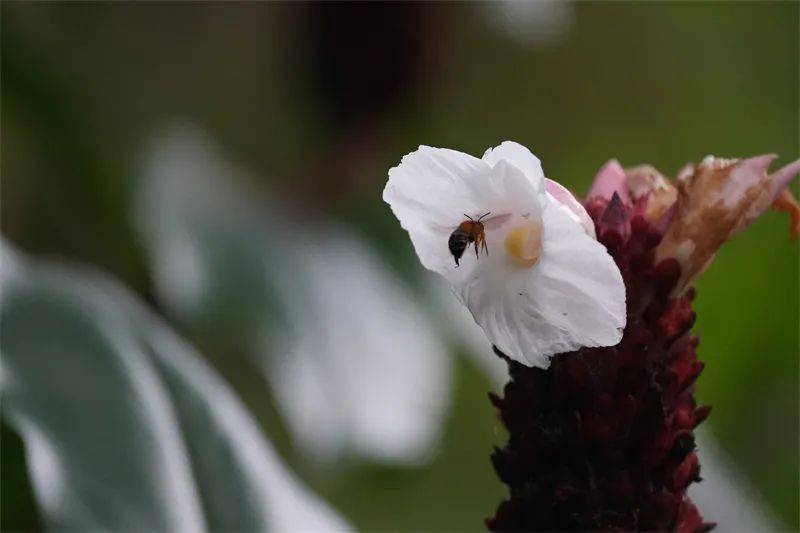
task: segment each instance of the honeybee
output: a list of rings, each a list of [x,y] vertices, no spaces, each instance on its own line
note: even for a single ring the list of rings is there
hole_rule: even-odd
[[[469,219],[462,222],[452,233],[449,238],[448,243],[449,250],[454,258],[457,267],[465,250],[470,244],[474,244],[476,256],[478,258],[481,247],[488,256],[488,250],[485,238],[485,229],[482,220],[491,213],[487,212],[479,217],[475,221],[471,216],[464,214]]]

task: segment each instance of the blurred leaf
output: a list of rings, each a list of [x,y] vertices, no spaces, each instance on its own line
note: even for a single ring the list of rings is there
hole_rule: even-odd
[[[508,369],[506,363],[494,353],[492,345],[481,328],[475,321],[467,307],[460,302],[450,289],[446,282],[437,274],[427,272],[424,278],[427,288],[427,294],[432,310],[432,315],[441,322],[443,327],[453,342],[459,344],[465,352],[486,375],[494,386],[500,391],[509,378]]]
[[[128,292],[99,275],[59,267],[32,265],[3,245],[2,302],[3,329],[1,379],[5,415],[24,440],[33,488],[47,523],[54,528],[179,530],[232,529],[265,530],[347,530],[346,523],[309,492],[287,471],[232,392],[205,362]]]
[[[688,493],[693,501],[703,512],[704,519],[716,523],[718,531],[745,531],[758,532],[779,531],[777,517],[770,512],[768,507],[750,483],[736,467],[734,462],[719,446],[716,440],[707,428],[701,427],[696,431],[697,443],[697,451],[701,467],[702,482],[690,485]]]
[[[440,439],[442,422],[450,397],[450,358],[440,336],[426,320],[426,311],[366,245],[342,227],[329,220],[303,220],[264,201],[257,203],[253,192],[243,190],[243,174],[225,161],[217,146],[193,128],[183,126],[156,137],[145,162],[137,221],[152,262],[158,296],[177,319],[210,344],[226,338],[260,362],[301,448],[325,460],[347,455],[405,465],[428,463]]]
[[[0,531],[41,531],[41,521],[36,510],[36,506],[26,469],[26,463],[23,443],[17,434],[2,420],[2,429],[0,435],[0,452],[2,468],[3,490],[0,502]],[[8,489],[13,486],[13,490]]]
[[[9,140],[14,157],[2,161],[5,190],[3,215],[4,232],[30,249],[50,253],[54,251],[103,265],[137,287],[142,287],[144,270],[140,251],[133,246],[132,229],[125,217],[125,204],[131,191],[119,156],[111,156],[95,128],[92,113],[87,111],[89,101],[81,82],[63,70],[66,62],[47,53],[48,48],[22,30],[25,10],[3,5],[4,21],[1,39],[3,74],[2,81],[3,133]]]

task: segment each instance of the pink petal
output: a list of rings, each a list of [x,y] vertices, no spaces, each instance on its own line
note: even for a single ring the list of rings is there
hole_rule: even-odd
[[[753,186],[761,188],[757,199],[770,197],[764,194],[767,188],[762,186],[767,182],[766,172],[772,162],[777,156],[773,154],[764,154],[742,160],[735,164],[729,175],[719,190],[722,195],[726,205],[733,205],[748,201],[746,197]],[[766,201],[765,209],[771,203],[772,199]],[[757,200],[751,203],[751,207],[759,203]]]
[[[591,237],[596,238],[594,223],[583,206],[574,196],[571,192],[560,184],[552,180],[545,178],[546,191],[563,206],[569,210],[575,216],[586,232]]]
[[[799,159],[785,166],[770,175],[771,184],[776,196],[800,173],[800,159]]]
[[[785,166],[767,177],[766,172],[770,164],[777,157],[771,154],[753,157],[742,162],[750,164],[749,174],[737,173],[732,173],[731,178],[737,178],[745,184],[751,186],[757,182],[761,187],[758,195],[752,200],[736,226],[731,232],[731,236],[736,235],[751,224],[772,205],[781,193],[787,187],[790,182],[800,171],[800,160]]]
[[[630,205],[631,201],[627,186],[625,173],[619,162],[615,159],[611,159],[599,170],[596,176],[587,196],[587,200],[597,197],[604,198],[610,200],[615,191],[623,202]]]

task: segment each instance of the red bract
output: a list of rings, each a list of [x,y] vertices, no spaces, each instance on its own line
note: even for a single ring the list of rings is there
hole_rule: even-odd
[[[506,447],[496,450],[491,459],[499,476],[510,487],[510,496],[487,522],[489,529],[500,531],[602,530],[615,531],[646,530],[702,531],[710,529],[686,496],[687,485],[699,479],[699,466],[694,450],[693,429],[709,414],[709,407],[696,407],[693,386],[703,367],[696,357],[697,338],[689,332],[696,318],[691,308],[692,290],[675,300],[668,297],[679,277],[680,268],[674,260],[653,265],[654,249],[664,233],[644,219],[638,206],[626,205],[616,193],[611,200],[598,199],[588,206],[600,239],[621,269],[628,293],[628,322],[622,342],[616,347],[583,349],[554,357],[549,369],[530,368],[506,358],[512,376],[502,396],[490,396],[511,436]]]
[[[708,157],[698,165],[686,165],[673,183],[649,165],[624,170],[614,159],[600,169],[585,206],[595,225],[598,240],[605,245],[623,275],[627,300],[627,323],[621,343],[614,347],[586,348],[554,356],[548,369],[526,367],[495,350],[508,364],[512,380],[505,386],[503,396],[489,395],[509,433],[509,442],[491,456],[500,479],[509,486],[510,496],[486,522],[494,531],[555,531],[572,530],[697,532],[712,529],[686,495],[688,485],[701,479],[693,431],[711,412],[708,406],[697,407],[694,396],[695,383],[704,366],[695,355],[699,339],[690,332],[695,320],[691,281],[709,266],[718,247],[747,226],[771,205],[792,215],[792,235],[800,234],[800,207],[786,187],[800,171],[800,160],[767,175],[767,169],[774,156],[760,156],[743,160],[727,160]]]

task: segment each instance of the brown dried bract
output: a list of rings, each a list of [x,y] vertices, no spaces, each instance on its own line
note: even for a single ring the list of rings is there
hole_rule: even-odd
[[[800,168],[796,162],[771,175],[767,175],[767,169],[776,156],[762,155],[742,160],[707,157],[695,168],[687,167],[677,185],[677,212],[664,238],[656,250],[656,261],[671,257],[677,259],[681,267],[681,278],[676,287],[677,292],[684,290],[711,262],[717,249],[727,240],[744,229],[776,201],[776,208],[788,211],[793,215],[793,233],[800,229],[800,209],[785,186]]]
[[[789,213],[791,220],[791,225],[790,230],[792,239],[796,239],[800,233],[800,205],[793,196],[790,190],[787,188],[781,191],[774,201],[772,207],[777,210]]]
[[[656,169],[648,164],[625,169],[627,185],[631,196],[636,201],[646,197],[646,204],[644,215],[647,220],[654,223],[661,220],[677,199],[677,189],[671,182]]]

